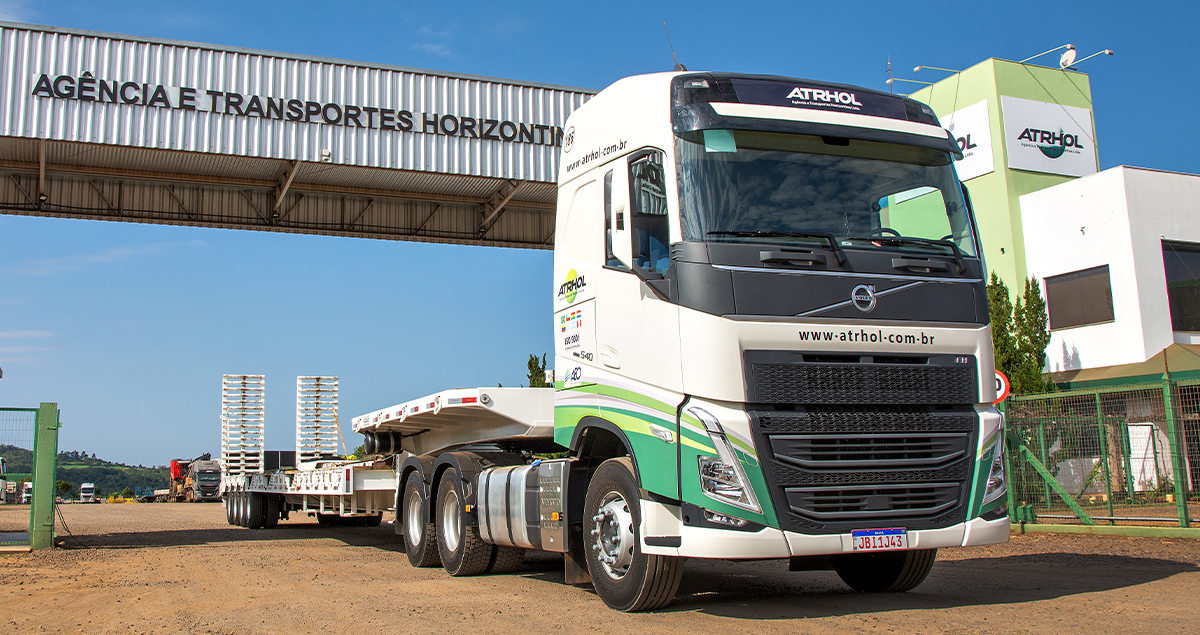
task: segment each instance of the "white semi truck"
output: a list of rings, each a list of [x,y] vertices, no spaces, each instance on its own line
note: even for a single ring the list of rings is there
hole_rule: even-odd
[[[925,579],[940,548],[998,543],[1008,540],[1001,415],[995,410],[992,347],[981,249],[967,194],[954,173],[959,148],[928,107],[905,97],[848,86],[779,77],[681,72],[624,78],[572,113],[567,123],[559,179],[554,262],[555,387],[451,389],[354,418],[352,427],[365,436],[370,461],[309,463],[294,471],[224,477],[223,490],[232,524],[264,528],[293,511],[309,511],[326,523],[376,524],[393,508],[412,565],[441,565],[453,576],[512,570],[529,548],[563,553],[567,583],[591,583],[606,604],[626,612],[663,607],[677,592],[684,558],[789,560],[793,570],[834,569],[851,588],[871,592],[910,590]]]

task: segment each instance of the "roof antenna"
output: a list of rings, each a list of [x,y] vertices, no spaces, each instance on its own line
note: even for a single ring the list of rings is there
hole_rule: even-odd
[[[669,34],[665,20],[663,21],[664,29],[668,38],[668,42],[674,63],[674,72],[686,72],[688,69],[683,65],[679,63],[675,55]]]

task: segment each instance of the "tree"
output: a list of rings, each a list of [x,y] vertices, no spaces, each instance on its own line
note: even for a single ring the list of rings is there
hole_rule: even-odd
[[[987,288],[994,349],[995,367],[1009,377],[1014,394],[1029,394],[1045,392],[1053,389],[1053,385],[1042,380],[1042,372],[1046,364],[1046,348],[1049,342],[1048,321],[1045,302],[1041,295],[1040,286],[1036,278],[1026,279],[1023,291],[1014,304],[1010,299],[1009,288],[992,272]]]
[[[1045,302],[1041,295],[1040,286],[1036,278],[1026,279],[1024,292],[1015,305],[1013,319],[1016,335],[1015,339],[1021,362],[1020,368],[1016,370],[1015,377],[1010,377],[1017,392],[1024,394],[1044,392],[1050,387],[1041,375],[1046,366],[1046,349],[1049,343],[1048,320]]]
[[[123,498],[134,498],[136,494],[133,489],[129,487],[125,487],[121,492],[120,496]]]
[[[1013,309],[1009,290],[993,271],[987,287],[987,292],[992,329],[995,367],[1006,375],[1010,374],[1017,356],[1016,351],[1012,314]]]
[[[536,355],[530,354],[528,362],[528,382],[529,387],[547,387],[552,386],[546,380],[545,372],[547,364],[546,357],[544,353],[540,360]]]
[[[56,490],[57,494],[61,496],[69,492],[73,489],[74,485],[67,481],[61,479],[56,481]]]

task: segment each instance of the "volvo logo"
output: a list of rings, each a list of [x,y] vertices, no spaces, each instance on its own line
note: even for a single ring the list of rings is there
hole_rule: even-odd
[[[863,312],[870,312],[875,308],[876,302],[875,290],[873,285],[858,285],[852,290],[851,297],[851,301],[856,308]]]

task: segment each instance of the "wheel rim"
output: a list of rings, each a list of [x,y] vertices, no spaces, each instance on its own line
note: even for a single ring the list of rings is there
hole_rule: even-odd
[[[455,552],[461,539],[460,524],[460,508],[458,495],[451,485],[447,484],[449,490],[443,499],[440,512],[441,536],[448,551]]]
[[[608,576],[617,581],[626,575],[633,560],[634,545],[633,518],[626,500],[617,492],[609,492],[602,498],[599,510],[592,518],[594,526],[591,532],[592,540],[592,549],[597,560]]]
[[[424,531],[424,523],[421,514],[421,497],[419,491],[414,491],[410,494],[406,508],[406,530],[410,544],[414,546],[418,545],[422,538]]]

